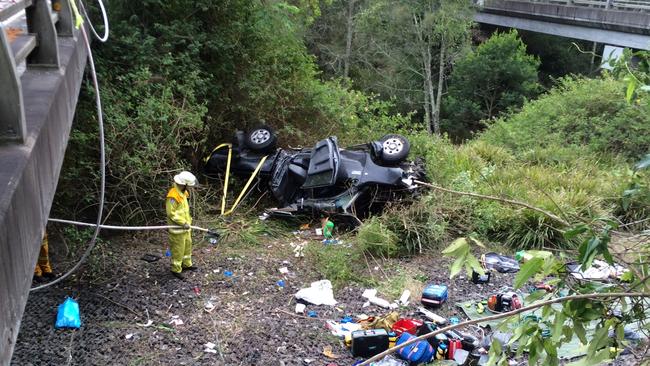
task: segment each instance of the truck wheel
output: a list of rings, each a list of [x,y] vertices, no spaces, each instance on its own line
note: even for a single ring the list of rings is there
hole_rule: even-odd
[[[247,134],[245,139],[245,143],[247,147],[254,151],[266,151],[271,150],[275,147],[277,142],[277,138],[274,132],[270,127],[266,126],[260,126],[253,129]]]
[[[382,147],[381,160],[386,163],[391,164],[398,163],[406,159],[410,151],[410,144],[408,140],[404,136],[396,134],[389,134],[381,138],[380,141]]]

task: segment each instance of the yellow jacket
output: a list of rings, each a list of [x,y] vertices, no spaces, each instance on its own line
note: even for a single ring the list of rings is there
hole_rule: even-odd
[[[182,193],[176,184],[167,192],[166,203],[167,225],[177,225],[192,224],[192,219],[190,215],[189,202],[188,203],[189,192]],[[169,233],[181,233],[189,231],[191,229],[169,229]]]

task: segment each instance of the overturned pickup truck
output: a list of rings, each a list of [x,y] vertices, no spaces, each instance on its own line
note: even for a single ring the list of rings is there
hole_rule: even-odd
[[[267,211],[271,215],[317,214],[349,216],[356,221],[382,209],[387,202],[396,201],[412,195],[418,191],[414,180],[424,180],[424,164],[420,158],[415,162],[406,161],[410,148],[409,141],[401,135],[386,135],[378,141],[348,147],[344,149],[339,147],[336,137],[329,137],[320,141],[312,148],[290,149],[277,148],[277,137],[273,130],[265,125],[247,132],[237,131],[232,145],[222,145],[232,149],[229,163],[229,149],[216,148],[208,158],[205,168],[206,174],[212,178],[222,177],[230,164],[230,173],[246,179],[257,175],[259,184],[267,186],[281,206]]]

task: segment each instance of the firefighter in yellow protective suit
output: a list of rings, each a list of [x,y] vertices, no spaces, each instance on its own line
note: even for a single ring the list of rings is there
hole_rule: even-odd
[[[191,257],[192,249],[191,226],[192,220],[188,201],[189,195],[188,187],[193,187],[196,183],[196,178],[191,172],[183,171],[174,177],[174,183],[172,187],[168,192],[166,198],[166,203],[167,225],[173,225],[182,226],[182,228],[175,229],[169,229],[169,239],[171,250],[171,271],[174,276],[181,280],[185,279],[181,272],[184,270],[195,270],[198,268],[193,266]]]
[[[39,255],[37,263],[35,267],[34,274],[34,278],[37,282],[41,282],[44,278],[51,279],[56,277],[54,273],[50,264],[49,257],[48,238],[47,233],[45,233],[41,246]]]

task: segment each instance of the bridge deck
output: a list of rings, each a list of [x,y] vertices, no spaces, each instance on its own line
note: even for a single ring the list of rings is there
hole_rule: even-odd
[[[475,17],[476,22],[514,28],[613,45],[641,49],[650,49],[650,13],[638,4],[633,4],[629,1],[624,2],[612,0],[608,1],[598,0],[541,0],[537,1],[517,0],[484,0]],[[643,1],[650,6],[650,1]]]
[[[26,131],[23,143],[8,142],[0,143],[0,365],[9,364],[24,308],[28,295],[35,263],[56,188],[74,114],[84,71],[87,54],[81,35],[73,37],[57,36],[60,67],[42,67],[30,65],[20,67],[25,70],[20,77],[25,113]],[[11,50],[17,60],[23,60],[36,45],[34,38],[26,34],[12,38],[10,42]],[[8,1],[0,0],[0,17],[9,13]],[[0,26],[0,32],[6,31]]]

